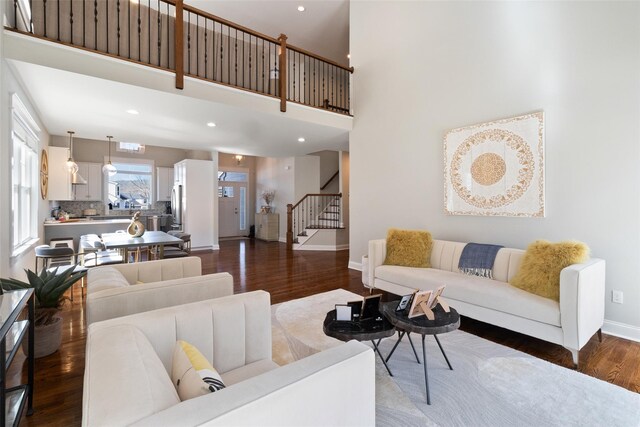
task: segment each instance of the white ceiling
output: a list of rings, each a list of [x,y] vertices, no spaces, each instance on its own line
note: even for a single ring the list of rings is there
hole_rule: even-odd
[[[277,38],[282,32],[288,36],[288,43],[325,57],[348,67],[349,39],[349,0],[184,0],[187,4],[272,37]],[[301,5],[305,7],[305,11],[300,13],[297,9]]]
[[[342,129],[292,119],[285,114],[271,114],[135,86],[18,61],[9,60],[27,91],[49,133],[53,135],[65,135],[67,130],[74,130],[79,138],[103,140],[106,135],[113,135],[117,141],[127,141],[159,146],[198,150],[215,150],[223,152],[261,156],[280,157],[300,155],[322,150],[348,150],[348,132]],[[128,114],[126,110],[134,108],[139,111],[139,115]],[[205,126],[208,121],[213,121],[218,125],[214,128]],[[307,142],[299,143],[297,139],[303,136]]]
[[[65,135],[67,130],[75,130],[77,137],[102,140],[107,135],[114,135],[116,139],[152,145],[276,157],[299,155],[321,150],[348,150],[348,131],[292,119],[290,115],[274,115],[106,80],[18,61],[11,61],[35,105],[48,131],[54,135]],[[289,43],[346,65],[349,39],[349,0],[184,0],[187,4],[273,37],[285,32]],[[124,111],[131,108],[139,110],[141,114],[135,117]],[[216,122],[216,128],[209,128],[205,124],[210,121]],[[302,13],[296,9],[301,4],[307,9]],[[302,136],[307,141],[302,144],[296,140]]]

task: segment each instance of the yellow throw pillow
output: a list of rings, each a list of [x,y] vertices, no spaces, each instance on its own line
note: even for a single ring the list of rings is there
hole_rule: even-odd
[[[225,386],[220,375],[200,352],[196,347],[184,341],[178,340],[174,349],[171,378],[181,400],[183,401],[223,389]]]
[[[586,262],[589,257],[589,249],[585,243],[574,241],[568,241],[556,243],[552,243],[545,240],[537,240],[529,245],[526,251],[520,267],[517,273],[510,281],[511,285],[540,296],[559,301],[559,290],[561,270],[571,265]]]
[[[388,230],[386,242],[386,257],[384,263],[386,265],[392,265],[423,268],[431,268],[430,260],[433,243],[432,235],[428,231],[392,229]]]

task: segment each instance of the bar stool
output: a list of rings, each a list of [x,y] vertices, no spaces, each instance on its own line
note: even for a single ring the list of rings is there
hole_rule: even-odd
[[[74,241],[72,237],[63,237],[61,238],[54,238],[50,239],[49,244],[49,246],[53,248],[66,247],[71,248],[75,255],[75,248]],[[75,260],[72,259],[71,262],[75,264]]]
[[[54,271],[57,268],[61,272],[67,270],[65,269],[73,268],[75,272],[87,271],[87,269],[81,266],[76,265],[76,255],[73,250],[73,249],[67,246],[52,247],[48,245],[40,245],[35,248],[35,271],[37,275],[40,272],[39,267],[40,260],[42,260],[42,270]],[[81,292],[84,297],[84,290],[85,276],[83,275],[81,279]],[[73,292],[74,283],[70,289],[72,303],[74,299]]]

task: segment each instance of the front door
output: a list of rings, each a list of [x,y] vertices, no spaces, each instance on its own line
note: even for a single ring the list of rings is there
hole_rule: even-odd
[[[231,237],[247,235],[246,218],[247,190],[247,186],[245,182],[240,182],[220,181],[218,190],[219,202],[219,233],[220,237]]]

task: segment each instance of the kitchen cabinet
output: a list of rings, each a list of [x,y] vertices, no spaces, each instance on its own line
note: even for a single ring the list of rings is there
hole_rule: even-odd
[[[167,167],[156,167],[156,201],[171,201],[171,193],[173,188],[174,182],[174,169]]]
[[[267,241],[279,241],[279,214],[273,213],[256,213],[255,216],[256,238]]]
[[[69,155],[69,149],[62,147],[48,146],[48,200],[63,201],[74,200],[71,181],[71,174],[66,170],[65,165]]]
[[[87,185],[74,185],[75,199],[77,201],[102,201],[102,183],[103,179],[102,168],[102,164],[98,163],[92,163],[78,162],[78,174],[87,181]]]

